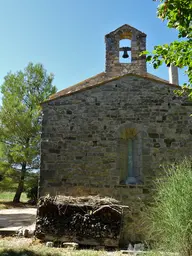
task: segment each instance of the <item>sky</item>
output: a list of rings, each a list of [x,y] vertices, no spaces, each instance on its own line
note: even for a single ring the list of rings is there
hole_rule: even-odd
[[[9,71],[14,72],[24,69],[29,62],[38,63],[42,63],[47,71],[54,74],[54,84],[60,90],[79,82],[104,71],[105,65],[105,49],[104,36],[124,24],[128,24],[138,29],[147,34],[147,49],[152,50],[155,45],[169,43],[177,38],[177,34],[175,30],[168,29],[165,22],[163,22],[157,18],[156,11],[158,3],[151,0],[49,0],[0,0],[0,31],[1,35],[0,46],[0,84],[2,84],[5,76]],[[168,71],[165,66],[157,70],[148,65],[148,72],[166,79],[168,79]],[[186,79],[184,75],[180,71],[180,83],[183,83]]]

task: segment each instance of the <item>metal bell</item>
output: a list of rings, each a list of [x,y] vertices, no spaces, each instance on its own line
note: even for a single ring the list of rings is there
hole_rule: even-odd
[[[122,58],[128,58],[129,57],[128,52],[127,50],[124,50],[124,52],[122,56]]]

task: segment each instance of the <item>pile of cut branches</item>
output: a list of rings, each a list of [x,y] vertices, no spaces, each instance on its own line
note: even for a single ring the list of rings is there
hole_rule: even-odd
[[[36,225],[36,236],[41,239],[46,240],[55,240],[65,242],[77,242],[81,244],[92,245],[118,246],[118,242],[120,234],[122,214],[121,206],[119,206],[117,200],[109,198],[101,198],[97,196],[79,197],[69,197],[65,196],[59,197],[48,197],[41,197],[39,201]]]

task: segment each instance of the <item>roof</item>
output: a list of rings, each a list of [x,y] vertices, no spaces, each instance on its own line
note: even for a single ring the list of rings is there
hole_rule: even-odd
[[[97,75],[85,80],[70,87],[64,89],[50,96],[48,100],[44,101],[46,102],[54,100],[61,97],[71,95],[77,92],[83,91],[89,89],[106,84],[108,82],[114,81],[126,76],[134,76],[147,79],[165,84],[165,85],[172,86],[176,88],[181,88],[178,85],[169,83],[169,81],[163,79],[149,73],[146,73],[141,75],[130,73],[116,77],[109,77],[107,73],[103,72],[98,74]]]
[[[94,79],[94,84],[98,83],[97,82],[97,80],[101,80],[103,76],[103,79],[105,79],[105,74],[107,73],[103,72],[101,73],[100,73],[94,76],[80,82],[72,86],[66,88],[50,96],[50,99],[52,99],[60,97],[64,95],[70,94],[77,91],[82,90],[84,88],[88,88],[92,86],[93,86],[92,80],[93,81]]]
[[[145,36],[147,35],[143,32],[127,24],[125,24],[123,25],[111,32],[106,35],[107,38],[109,35],[118,33],[120,31],[126,29],[124,30],[136,31],[144,36]]]

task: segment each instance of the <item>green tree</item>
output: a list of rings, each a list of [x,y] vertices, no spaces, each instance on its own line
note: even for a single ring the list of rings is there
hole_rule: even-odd
[[[6,148],[3,143],[0,143],[0,190],[5,190],[14,191],[12,190],[16,189],[16,183],[18,179],[18,173],[11,165],[8,161],[6,152]]]
[[[148,55],[146,60],[152,62],[154,68],[158,68],[164,62],[167,66],[172,65],[176,66],[180,68],[184,68],[186,73],[188,77],[188,83],[184,85],[183,90],[187,89],[190,97],[192,98],[192,92],[191,88],[192,82],[192,0],[152,0],[160,2],[157,11],[158,18],[162,19],[162,20],[167,22],[168,28],[176,29],[178,32],[178,39],[168,44],[159,45],[154,47],[154,51],[152,53],[146,52],[144,53]]]
[[[4,82],[1,87],[2,99],[2,105],[0,111],[0,142],[2,143],[6,157],[4,164],[10,164],[12,168],[19,170],[20,174],[19,181],[13,201],[15,202],[19,202],[21,194],[24,188],[24,182],[27,171],[38,167],[39,163],[40,138],[41,116],[41,110],[40,103],[46,99],[52,94],[56,92],[56,87],[52,85],[53,79],[53,74],[47,74],[47,72],[41,64],[35,64],[29,63],[25,69],[14,74],[9,72],[6,77],[5,75]]]

